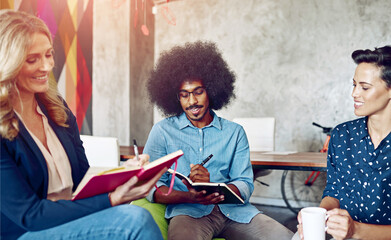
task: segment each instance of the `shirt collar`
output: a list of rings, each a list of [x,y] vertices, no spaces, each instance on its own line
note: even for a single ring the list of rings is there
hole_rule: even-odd
[[[362,139],[369,136],[369,134],[367,124],[368,117],[363,117],[365,118],[361,118],[357,120],[357,122],[358,126],[357,127],[359,128],[358,135],[359,133],[359,138]]]
[[[36,111],[37,109],[38,114],[39,114],[46,118],[46,117],[39,105],[37,103]]]
[[[38,105],[37,103],[36,110],[39,115],[40,115],[44,118],[46,118],[46,117],[42,110],[39,103]],[[23,119],[21,117],[21,114],[14,109],[13,109],[14,111],[17,115],[19,119]]]
[[[185,129],[183,128],[189,127],[196,128],[190,121],[187,117],[185,113],[184,112],[178,116],[178,121],[179,129]],[[210,127],[214,127],[220,130],[222,129],[221,125],[220,120],[216,114],[215,115],[214,111],[210,110],[210,113],[213,118],[212,122],[208,125],[203,128]]]

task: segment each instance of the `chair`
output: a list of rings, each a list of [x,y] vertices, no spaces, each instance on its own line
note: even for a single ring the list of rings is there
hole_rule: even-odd
[[[261,117],[259,118],[234,118],[233,122],[240,124],[244,129],[248,138],[250,151],[274,151],[274,146],[275,124],[275,117]],[[264,176],[270,174],[272,170],[259,170],[254,172],[254,181],[257,177]]]
[[[241,125],[244,129],[246,133],[249,143],[250,151],[274,151],[274,146],[275,124],[275,118],[271,117],[264,117],[262,118],[234,118],[233,121]]]
[[[250,151],[274,151],[274,133],[275,119],[270,117],[265,118],[235,118],[233,121],[243,126],[249,141]],[[148,210],[151,214],[155,221],[158,225],[160,229],[164,239],[167,239],[168,221],[164,217],[166,206],[167,205],[155,203],[151,203],[146,199],[144,198],[139,200],[133,201],[131,204],[139,206],[144,208]],[[260,170],[254,173],[254,179],[260,176],[264,176],[270,173],[272,170]],[[213,238],[216,240],[220,238]]]
[[[139,206],[144,208],[144,209],[148,210],[157,224],[162,234],[164,240],[167,240],[168,224],[167,218],[166,220],[165,217],[166,204],[153,203],[149,202],[146,198],[141,198],[143,199],[136,200],[130,203],[133,205]],[[213,240],[224,240],[224,238],[213,238]]]
[[[113,137],[101,137],[85,135],[80,135],[83,145],[87,159],[91,167],[118,167],[120,162],[120,155],[118,139]]]

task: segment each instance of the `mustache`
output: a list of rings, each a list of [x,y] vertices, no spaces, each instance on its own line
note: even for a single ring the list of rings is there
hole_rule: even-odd
[[[194,105],[187,107],[186,110],[190,110],[194,108],[201,108],[204,106],[202,105]]]

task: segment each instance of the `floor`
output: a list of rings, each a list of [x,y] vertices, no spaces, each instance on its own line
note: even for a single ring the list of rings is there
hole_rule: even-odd
[[[287,208],[283,207],[270,206],[262,205],[255,205],[257,204],[253,205],[256,206],[259,210],[265,212],[263,213],[271,217],[281,223],[281,224],[285,226],[293,232],[296,232],[298,223],[297,220],[297,216],[292,211]]]
[[[297,215],[287,208],[283,207],[271,206],[254,204],[259,210],[265,212],[263,213],[267,215],[278,221],[280,223],[285,226],[293,232],[295,233],[297,230],[297,226],[298,222],[297,219]],[[326,234],[326,240],[330,240],[332,238],[331,235]]]

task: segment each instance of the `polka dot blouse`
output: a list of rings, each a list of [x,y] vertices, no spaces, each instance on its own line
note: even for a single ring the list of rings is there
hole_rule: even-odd
[[[334,128],[329,145],[327,173],[327,184],[322,197],[329,196],[338,199],[340,204],[340,208],[346,209],[354,220],[365,223],[389,225],[391,222],[391,132],[383,140],[376,149],[375,149],[368,132],[367,123],[367,118],[362,118],[344,123],[343,123]]]

